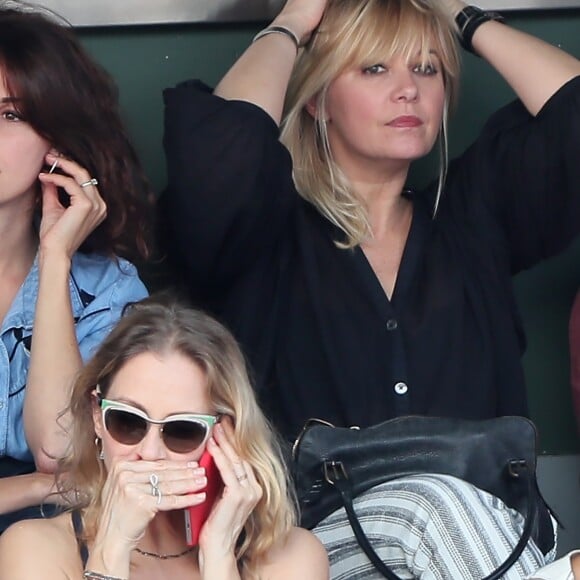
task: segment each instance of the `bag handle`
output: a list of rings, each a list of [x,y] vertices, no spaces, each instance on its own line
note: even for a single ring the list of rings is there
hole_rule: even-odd
[[[354,510],[351,484],[342,462],[336,461],[329,461],[324,463],[324,473],[326,481],[332,485],[338,490],[350,524],[359,545],[375,568],[386,578],[390,580],[401,580],[384,563],[371,545],[362,528]],[[527,484],[526,497],[526,513],[522,514],[525,520],[524,530],[520,539],[507,559],[497,568],[482,580],[499,580],[515,563],[519,559],[531,536],[536,517],[536,510],[532,508],[533,503],[530,499],[534,491],[533,477],[525,460],[514,460],[509,462],[508,467],[509,475],[515,479],[522,479]]]

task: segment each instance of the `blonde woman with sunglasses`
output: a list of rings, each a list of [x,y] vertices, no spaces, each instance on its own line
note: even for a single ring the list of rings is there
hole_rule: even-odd
[[[0,576],[21,580],[40,577],[50,580],[81,578],[104,580],[169,578],[232,579],[328,579],[328,561],[323,547],[312,533],[295,527],[296,514],[275,437],[256,402],[240,350],[229,332],[208,316],[186,308],[147,301],[133,307],[100,348],[76,381],[70,406],[72,421],[72,444],[59,483],[62,493],[75,498],[71,510],[52,519],[23,521],[10,528],[0,539]],[[204,451],[213,458],[223,487],[200,531],[198,546],[187,545],[184,510],[204,503],[210,475],[199,464]],[[35,557],[30,559],[30,545],[35,547]]]

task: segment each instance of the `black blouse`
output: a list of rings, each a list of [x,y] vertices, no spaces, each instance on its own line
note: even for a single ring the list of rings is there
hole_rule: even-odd
[[[291,440],[309,417],[322,418],[339,425],[368,425],[406,413],[483,419],[508,414],[528,414],[521,358],[526,344],[512,289],[511,275],[565,249],[580,229],[580,76],[561,88],[534,118],[518,100],[492,115],[478,140],[451,165],[437,216],[431,219],[435,186],[409,194],[413,203],[413,217],[392,299],[388,300],[361,249],[341,250],[333,243],[343,235],[294,190],[290,153],[278,142],[278,128],[266,113],[250,103],[221,100],[199,82],[191,81],[165,91],[165,141],[169,182],[160,204],[167,227],[164,233],[167,250],[183,273],[195,304],[209,310],[231,328],[247,354],[261,401],[278,428]]]

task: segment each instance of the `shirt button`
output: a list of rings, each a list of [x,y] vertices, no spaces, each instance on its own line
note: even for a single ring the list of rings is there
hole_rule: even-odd
[[[403,382],[399,382],[394,385],[394,389],[395,393],[399,395],[403,395],[407,393],[408,391],[408,386]]]
[[[397,329],[398,325],[397,320],[395,319],[389,319],[386,324],[387,330],[392,331]]]
[[[0,409],[3,409],[5,405],[3,401],[0,401]]]

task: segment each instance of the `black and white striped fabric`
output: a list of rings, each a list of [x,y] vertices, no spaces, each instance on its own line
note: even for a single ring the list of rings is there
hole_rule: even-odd
[[[511,553],[523,530],[523,517],[516,511],[509,508],[499,499],[463,481],[447,475],[427,474],[384,483],[355,498],[354,506],[364,531],[379,555],[395,574],[404,579],[419,578],[423,580],[480,580],[497,568]],[[358,545],[343,508],[324,519],[313,531],[324,544],[329,554],[332,580],[377,580],[383,578],[374,568]],[[519,560],[504,576],[505,580],[521,580],[555,558],[556,546],[546,557],[531,540]]]

